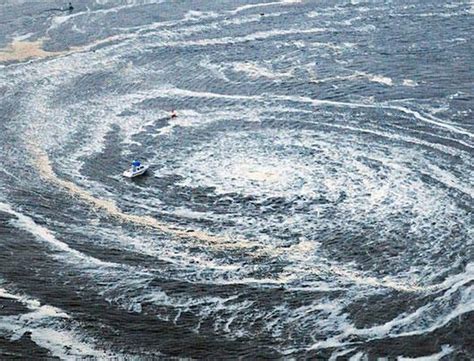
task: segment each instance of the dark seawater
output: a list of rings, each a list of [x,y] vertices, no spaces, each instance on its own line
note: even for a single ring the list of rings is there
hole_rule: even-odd
[[[474,359],[474,261],[473,257],[474,133],[474,44],[474,5],[467,1],[221,1],[76,1],[72,12],[62,10],[67,2],[3,0],[0,9],[0,129],[0,358],[91,358],[146,359],[176,357],[218,359],[338,359],[365,360],[380,357],[402,360],[417,358],[453,360]],[[146,176],[130,181],[120,175],[136,157],[152,165]],[[169,119],[171,109],[177,109],[178,118]]]

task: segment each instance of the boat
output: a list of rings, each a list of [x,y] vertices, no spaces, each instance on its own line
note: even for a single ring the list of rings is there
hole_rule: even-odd
[[[123,176],[130,178],[131,178],[142,175],[143,174],[148,170],[149,166],[150,165],[141,164],[139,161],[135,160],[131,163],[131,165],[130,169],[123,172]]]

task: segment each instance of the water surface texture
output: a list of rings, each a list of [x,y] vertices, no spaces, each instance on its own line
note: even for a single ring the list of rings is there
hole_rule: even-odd
[[[474,137],[473,4],[466,1],[276,1],[255,3],[248,1],[78,1],[70,12],[65,2],[4,0],[0,10],[0,357],[118,358],[133,359],[171,357],[220,359],[253,358],[360,360],[377,357],[403,360],[426,356],[430,359],[474,359],[474,268],[473,251]],[[129,181],[120,175],[136,157],[152,166],[146,176]],[[169,119],[173,108],[179,117]]]

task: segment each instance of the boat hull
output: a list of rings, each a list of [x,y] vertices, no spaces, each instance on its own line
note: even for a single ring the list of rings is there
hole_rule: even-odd
[[[141,169],[135,172],[133,172],[130,170],[125,171],[123,172],[123,176],[129,178],[133,178],[142,175],[148,170],[149,166],[147,165]]]

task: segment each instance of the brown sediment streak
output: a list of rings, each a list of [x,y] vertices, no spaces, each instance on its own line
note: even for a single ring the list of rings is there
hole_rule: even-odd
[[[44,39],[40,39],[36,41],[14,41],[9,45],[6,48],[0,49],[0,62],[15,61],[20,61],[29,59],[34,58],[44,58],[64,54],[64,52],[51,52],[43,50],[42,47]]]
[[[96,46],[113,41],[126,39],[126,37],[114,35],[103,39],[98,40],[92,43],[80,46],[73,46],[68,49],[70,50],[58,51],[47,51],[41,48],[47,38],[42,38],[35,41],[25,41],[15,40],[6,47],[4,48],[0,48],[0,62],[17,61],[21,61],[31,59],[47,58],[62,55],[66,55],[89,50]]]

